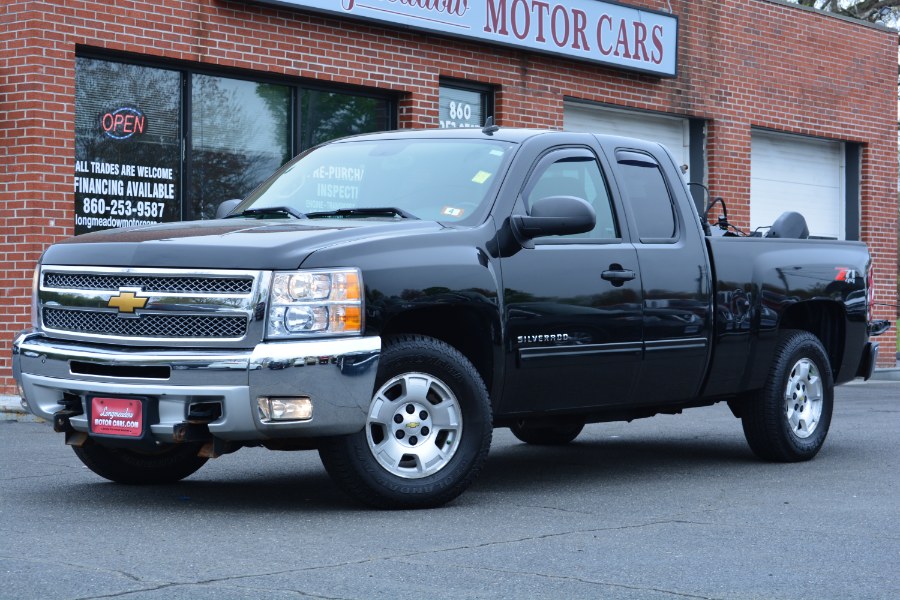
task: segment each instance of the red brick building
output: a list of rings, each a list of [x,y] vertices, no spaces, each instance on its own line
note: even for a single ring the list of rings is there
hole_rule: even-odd
[[[0,18],[0,126],[3,292],[0,304],[0,337],[7,348],[16,333],[29,326],[32,270],[44,247],[66,236],[124,223],[209,217],[219,201],[244,194],[292,154],[332,136],[397,127],[480,126],[488,114],[502,126],[584,129],[657,137],[689,168],[686,176],[727,199],[731,219],[744,229],[770,223],[781,210],[796,208],[806,215],[813,235],[867,241],[876,260],[878,318],[894,317],[897,219],[897,33],[775,0],[632,0],[627,7],[590,0],[287,0],[259,2],[248,0],[6,0]],[[8,352],[0,357],[0,393],[15,394]],[[882,365],[893,364],[893,330],[882,338]],[[478,27],[455,25],[452,19],[464,12]]]

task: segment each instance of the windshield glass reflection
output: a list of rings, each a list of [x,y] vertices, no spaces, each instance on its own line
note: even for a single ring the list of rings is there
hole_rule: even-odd
[[[421,219],[460,222],[486,208],[510,154],[512,144],[494,140],[413,139],[401,140],[355,141],[326,145],[300,157],[255,191],[234,213],[284,206],[307,216],[366,216],[363,211],[347,214],[354,209],[393,208],[393,212],[371,212],[368,216],[401,218],[405,214]]]

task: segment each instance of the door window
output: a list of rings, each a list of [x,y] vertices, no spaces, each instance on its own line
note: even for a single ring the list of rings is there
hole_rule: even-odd
[[[641,242],[669,242],[677,236],[676,221],[672,199],[660,167],[650,156],[630,151],[618,151],[617,156],[619,169],[622,174],[622,185],[635,219],[636,228]]]
[[[597,160],[586,152],[568,153],[556,158],[544,159],[524,192],[525,209],[529,210],[533,203],[542,198],[554,196],[573,196],[586,200],[594,208],[597,219],[594,229],[589,232],[568,236],[549,236],[555,240],[565,239],[590,240],[611,240],[620,238],[606,183]]]

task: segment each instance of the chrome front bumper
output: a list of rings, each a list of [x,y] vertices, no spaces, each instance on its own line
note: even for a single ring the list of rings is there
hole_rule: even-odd
[[[84,414],[69,417],[73,430],[88,433],[86,398],[91,395],[142,396],[157,405],[159,418],[149,425],[154,439],[172,443],[176,427],[185,424],[192,404],[220,404],[222,415],[206,425],[213,436],[229,441],[251,441],[282,438],[303,438],[346,434],[362,430],[373,390],[381,344],[379,336],[269,343],[260,344],[251,350],[192,349],[188,350],[112,346],[51,339],[38,332],[25,332],[13,344],[13,371],[29,410],[37,416],[49,420],[66,408],[62,399],[80,398]],[[289,397],[306,396],[312,400],[313,412],[310,420],[269,422],[261,418],[256,400],[260,397]]]

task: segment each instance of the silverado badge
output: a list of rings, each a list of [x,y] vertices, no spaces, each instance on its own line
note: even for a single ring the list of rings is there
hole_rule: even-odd
[[[149,298],[138,297],[132,292],[120,291],[118,295],[112,296],[106,305],[111,308],[117,308],[120,313],[134,313],[135,308],[144,308]]]

